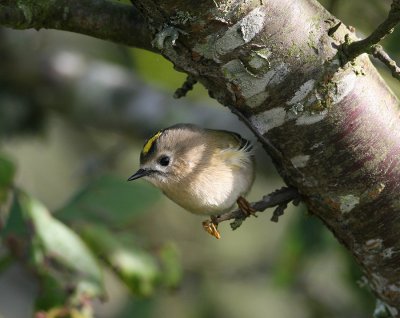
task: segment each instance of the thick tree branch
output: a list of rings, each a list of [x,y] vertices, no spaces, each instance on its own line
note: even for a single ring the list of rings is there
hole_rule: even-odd
[[[250,126],[273,157],[279,172],[287,184],[298,189],[310,212],[319,217],[335,235],[353,254],[363,269],[372,291],[387,304],[394,317],[400,317],[400,284],[399,255],[393,252],[399,250],[399,231],[400,221],[397,217],[400,204],[398,199],[400,170],[400,132],[398,102],[384,84],[367,58],[363,57],[339,67],[336,48],[349,31],[340,25],[332,35],[328,33],[336,19],[311,0],[289,0],[257,2],[240,2],[223,1],[218,3],[185,1],[179,2],[184,15],[176,18],[177,0],[152,1],[136,0],[134,5],[146,16],[151,17],[151,29],[163,55],[172,61],[175,67],[195,76],[219,102],[227,106]],[[283,204],[275,214],[276,218],[283,211]],[[396,18],[392,10],[391,18]]]
[[[343,44],[342,49],[345,56],[345,62],[350,61],[354,59],[358,56],[363,53],[373,53],[375,45],[385,38],[388,34],[392,33],[394,28],[400,21],[400,0],[393,0],[393,2],[390,10],[388,16],[384,22],[382,23],[365,39],[349,43],[347,41]]]
[[[104,0],[60,0],[50,1],[44,0],[20,2],[16,1],[0,0],[0,25],[17,29],[26,29],[33,28],[37,29],[46,28],[75,32],[114,42],[149,50],[156,51],[151,44],[150,35],[142,17],[133,6]]]

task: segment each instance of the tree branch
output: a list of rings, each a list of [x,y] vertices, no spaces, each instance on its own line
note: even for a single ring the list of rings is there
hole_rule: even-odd
[[[255,211],[262,212],[269,208],[273,207],[277,207],[274,212],[271,221],[278,222],[279,216],[283,214],[283,212],[286,208],[288,203],[292,202],[296,205],[300,202],[301,198],[296,188],[290,187],[284,187],[265,196],[260,200],[251,204],[251,206]],[[231,224],[232,229],[238,228],[241,224],[249,215],[245,213],[240,209],[238,209],[221,215],[213,219],[214,223],[218,224],[224,221],[235,219]]]
[[[374,45],[372,49],[372,55],[376,58],[378,59],[388,67],[391,72],[393,77],[399,80],[400,80],[400,67],[398,67],[395,61],[383,50],[382,46],[378,45]]]
[[[363,53],[372,53],[374,49],[374,46],[382,40],[389,34],[393,32],[393,28],[399,23],[400,19],[400,0],[393,0],[387,19],[382,23],[365,39],[349,43],[347,40],[342,46],[342,50],[346,58],[345,62],[351,61]]]
[[[25,29],[34,28],[38,30],[42,28],[48,28],[61,30],[75,32],[114,42],[149,50],[156,51],[151,44],[150,34],[146,25],[142,17],[133,6],[118,3],[105,0],[62,0],[48,1],[44,0],[30,1],[18,2],[14,1],[0,0],[0,25],[17,29]]]
[[[174,98],[178,99],[186,96],[187,93],[192,90],[194,85],[197,83],[197,79],[191,75],[188,75],[187,78],[180,88],[177,89],[174,94]]]

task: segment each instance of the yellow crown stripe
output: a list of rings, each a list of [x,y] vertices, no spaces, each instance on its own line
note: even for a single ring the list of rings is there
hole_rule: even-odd
[[[159,131],[147,141],[143,148],[143,154],[147,154],[150,150],[155,141],[157,140],[162,133],[162,131]]]

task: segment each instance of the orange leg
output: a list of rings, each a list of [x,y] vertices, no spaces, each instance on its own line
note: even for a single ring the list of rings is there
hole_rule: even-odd
[[[255,212],[257,212],[244,197],[240,196],[239,197],[237,200],[237,203],[240,210],[248,216],[252,215],[256,217]]]
[[[202,222],[203,228],[211,235],[218,239],[219,239],[222,237],[217,229],[218,225],[214,216],[211,216],[211,220],[207,220]]]

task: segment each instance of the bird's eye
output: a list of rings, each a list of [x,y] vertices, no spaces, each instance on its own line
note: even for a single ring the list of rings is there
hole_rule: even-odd
[[[168,166],[170,162],[170,157],[166,156],[161,156],[159,159],[159,161],[160,165],[164,166]]]

